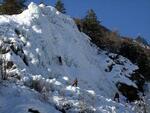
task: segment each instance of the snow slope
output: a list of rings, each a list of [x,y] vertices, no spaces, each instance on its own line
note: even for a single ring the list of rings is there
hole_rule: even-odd
[[[119,82],[127,84],[130,86],[137,87],[136,84],[129,79],[134,70],[139,68],[135,65],[134,65],[127,59],[121,56],[100,50],[90,43],[90,38],[83,33],[79,32],[73,20],[68,16],[62,14],[54,8],[50,6],[38,5],[31,3],[25,11],[18,15],[9,16],[7,15],[0,16],[0,48],[5,51],[3,55],[8,62],[13,62],[13,66],[7,70],[8,77],[9,81],[2,81],[0,91],[0,112],[3,113],[8,113],[9,109],[13,113],[26,113],[30,107],[37,110],[41,113],[56,113],[64,110],[68,113],[84,112],[93,113],[91,112],[102,113],[130,113],[135,112],[131,109],[132,105],[125,105],[124,102],[125,97],[121,96],[121,103],[114,102],[113,99],[114,94],[118,91],[116,87],[116,83]],[[78,87],[71,86],[76,77],[78,80]],[[62,64],[58,61],[61,56]],[[118,56],[117,60],[112,58]]]

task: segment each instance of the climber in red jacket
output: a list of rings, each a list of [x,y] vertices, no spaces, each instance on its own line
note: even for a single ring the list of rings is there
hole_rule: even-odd
[[[72,86],[73,86],[77,87],[78,83],[78,82],[77,78],[76,78],[73,83]]]

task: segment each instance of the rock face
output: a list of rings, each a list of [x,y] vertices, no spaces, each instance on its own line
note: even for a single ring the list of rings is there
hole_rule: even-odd
[[[7,97],[11,98],[9,103],[12,113],[24,113],[29,109],[36,110],[42,113],[45,112],[51,113],[49,110],[54,110],[54,113],[64,110],[64,112],[71,113],[85,112],[90,113],[94,112],[99,113],[103,113],[107,112],[110,113],[115,112],[119,113],[123,111],[126,111],[130,113],[135,112],[121,104],[114,102],[113,99],[114,94],[119,91],[122,92],[122,97],[125,96],[131,101],[138,99],[138,84],[132,80],[132,73],[139,68],[130,62],[129,60],[121,56],[101,50],[99,50],[90,42],[90,38],[78,30],[73,20],[68,16],[62,14],[54,8],[50,6],[38,5],[31,3],[25,11],[19,15],[7,16],[0,16],[0,45],[2,52],[1,56],[5,56],[8,78],[8,82],[4,83],[7,87],[3,87],[4,91],[2,92],[7,92],[6,95],[0,95],[0,101],[3,97],[3,103],[7,104]],[[70,86],[76,78],[78,82],[78,87]],[[7,109],[3,106],[0,112],[7,113]],[[24,103],[25,99],[36,101],[36,104],[31,101]],[[15,105],[20,107],[15,108],[13,99],[18,101],[16,101]],[[124,103],[124,99],[119,102]],[[119,83],[119,85],[115,86]]]
[[[144,78],[141,74],[141,72],[140,74],[138,70],[136,70],[136,71],[132,73],[132,75],[130,79],[133,81],[135,81],[136,85],[138,86],[138,90],[143,93],[144,93],[144,89],[143,89],[145,82],[146,82]]]
[[[127,100],[126,98],[127,102],[131,102],[137,100],[139,100],[140,99],[138,93],[138,89],[132,86],[126,85],[128,84],[121,83],[117,83],[118,90],[127,98]]]
[[[134,71],[136,72],[133,72],[130,78],[130,79],[136,83],[137,87],[138,88],[136,88],[132,86],[127,85],[123,83],[117,83],[117,86],[119,90],[123,95],[127,97],[127,98],[131,103],[131,101],[140,100],[141,98],[139,95],[140,91],[144,97],[145,95],[144,87],[145,81],[145,80],[143,76],[138,72],[138,70]]]

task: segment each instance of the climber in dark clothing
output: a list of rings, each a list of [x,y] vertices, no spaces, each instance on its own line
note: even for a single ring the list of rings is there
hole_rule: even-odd
[[[62,60],[61,56],[58,56],[58,60],[60,64],[61,66],[62,64]]]
[[[73,86],[77,87],[78,83],[78,82],[77,78],[76,78],[73,83],[72,86]]]
[[[114,101],[116,101],[116,98],[118,102],[120,102],[119,97],[119,93],[117,92],[114,97]]]

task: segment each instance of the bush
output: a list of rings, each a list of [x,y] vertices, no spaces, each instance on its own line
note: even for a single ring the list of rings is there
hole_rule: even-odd
[[[3,1],[0,6],[0,14],[8,14],[9,15],[22,13],[20,12],[24,11],[22,10],[26,8],[25,2],[27,1],[25,0],[3,0]]]
[[[43,86],[39,80],[33,80],[30,87],[35,90],[39,92],[41,92],[43,88]]]

